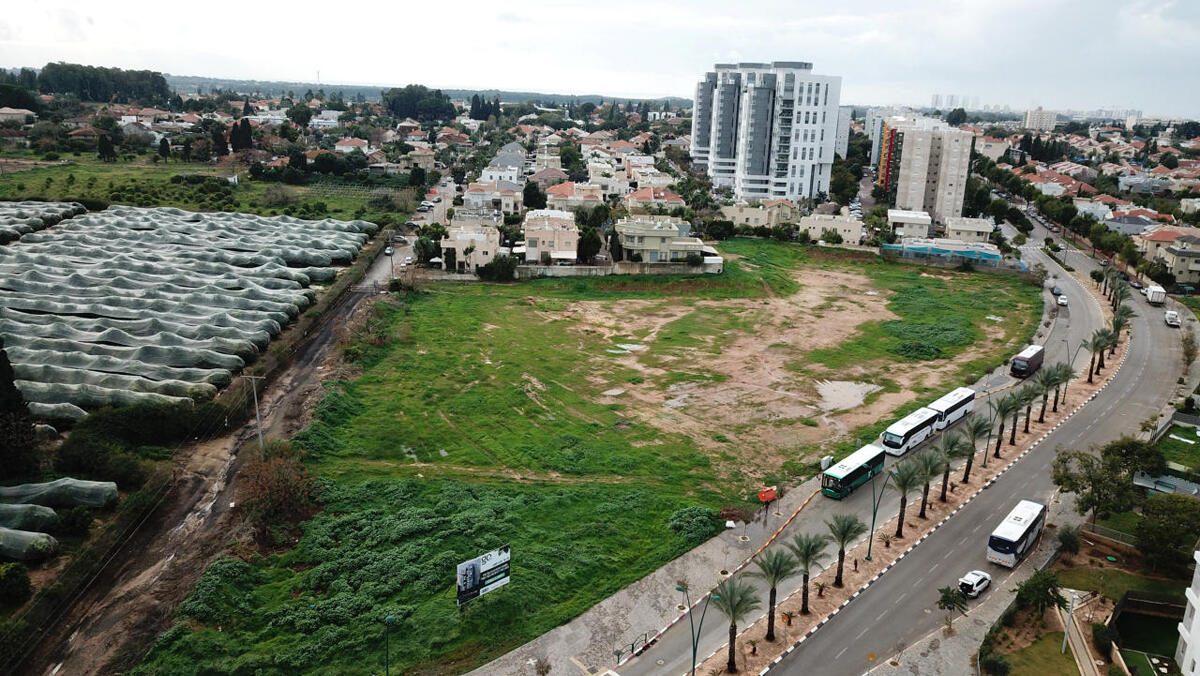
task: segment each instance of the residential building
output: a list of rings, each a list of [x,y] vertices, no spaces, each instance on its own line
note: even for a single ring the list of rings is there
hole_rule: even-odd
[[[567,173],[559,168],[548,167],[540,170],[528,177],[528,180],[538,184],[544,190],[556,184],[566,181],[570,177]]]
[[[933,220],[927,212],[898,209],[889,209],[887,215],[888,223],[898,238],[928,238]]]
[[[525,237],[526,261],[531,264],[574,263],[576,259],[579,234],[572,212],[554,209],[530,210],[525,216],[523,228]]]
[[[781,199],[755,205],[737,205],[720,207],[723,217],[737,225],[749,225],[753,227],[763,226],[770,227],[785,223],[795,223],[799,216],[799,210],[795,204],[787,200]]]
[[[1196,564],[1191,585],[1185,589],[1186,607],[1183,619],[1177,626],[1179,637],[1174,657],[1176,664],[1184,676],[1197,676],[1200,671],[1200,622],[1197,618],[1197,608],[1200,604],[1200,551],[1195,551],[1193,557]]]
[[[475,209],[463,207],[455,208],[450,221],[450,226],[488,226],[499,228],[504,224],[503,214],[498,210],[487,208],[479,208]]]
[[[468,208],[488,208],[502,211],[505,214],[518,214],[524,209],[523,200],[523,187],[517,184],[504,181],[495,182],[481,181],[471,182],[463,195],[464,206]]]
[[[1040,106],[1035,109],[1030,109],[1026,111],[1024,118],[1023,127],[1027,129],[1046,131],[1052,131],[1055,127],[1057,123],[1057,114],[1055,111],[1043,110]]]
[[[1187,214],[1195,213],[1195,212],[1200,211],[1200,198],[1185,198],[1180,201],[1180,206],[1182,213]]]
[[[347,154],[356,150],[366,153],[368,149],[369,145],[366,140],[358,138],[343,138],[334,143],[334,151],[341,154]]]
[[[36,119],[36,114],[30,110],[20,108],[0,107],[0,123],[5,122],[16,122],[23,125],[27,120]]]
[[[440,243],[443,260],[447,260],[447,254],[452,251],[456,270],[463,272],[473,272],[480,266],[491,262],[497,254],[501,243],[499,230],[495,225],[471,223],[458,219],[458,213]]]
[[[848,144],[850,133],[850,126],[852,119],[853,108],[848,106],[840,106],[838,112],[838,119],[834,149],[835,154],[845,159],[848,151]]]
[[[1160,249],[1158,258],[1175,278],[1178,283],[1194,285],[1200,283],[1200,237],[1189,235],[1183,235],[1164,248]]]
[[[883,127],[886,120],[897,117],[902,118],[915,116],[912,112],[905,108],[887,107],[889,108],[871,108],[867,110],[864,126],[864,132],[870,141],[870,165],[876,167],[879,163],[879,158],[881,150]]]
[[[579,183],[567,181],[552,186],[546,189],[547,199],[547,207],[554,210],[571,211],[578,209],[585,209],[589,210],[600,204],[604,203],[604,191],[601,185],[590,183]]]
[[[1131,236],[1136,235],[1157,224],[1157,222],[1153,219],[1143,215],[1117,215],[1114,215],[1102,222],[1110,230]]]
[[[1112,214],[1111,208],[1103,202],[1096,200],[1081,198],[1074,198],[1073,203],[1078,213],[1090,215],[1099,222],[1108,219]]]
[[[956,217],[946,218],[945,224],[946,238],[966,242],[987,242],[993,230],[993,226],[988,220],[980,218]]]
[[[514,166],[489,165],[481,170],[480,180],[487,182],[498,182],[502,181],[515,184],[519,184],[524,182],[524,175],[522,165]]]
[[[797,200],[828,192],[838,126],[841,77],[813,74],[811,63],[800,62],[719,64],[698,84],[693,119],[691,154],[697,166],[706,170],[716,187],[731,188],[738,199],[748,201],[782,198]]]
[[[662,216],[636,215],[618,220],[614,227],[618,237],[624,259],[649,263],[660,263],[685,261],[690,253],[704,256],[704,245],[700,238],[681,236],[682,222],[678,219]]]
[[[807,232],[809,237],[814,241],[822,240],[825,231],[831,230],[840,235],[844,243],[859,244],[864,238],[863,221],[847,216],[820,214],[815,214],[802,217],[798,224],[798,231]]]
[[[639,207],[648,208],[656,207],[668,209],[685,206],[684,200],[677,194],[663,188],[643,187],[627,195],[624,200],[627,207],[631,209]]]
[[[994,138],[985,136],[975,138],[975,151],[988,158],[994,162],[998,161],[1005,154],[1009,147],[1007,140]]]
[[[973,137],[970,132],[948,127],[943,121],[926,118],[902,118],[892,117],[884,122],[881,137],[877,182],[884,190],[895,193],[895,205],[902,210],[924,211],[930,214],[935,222],[943,223],[947,217],[961,216],[969,167]]]
[[[1164,249],[1174,244],[1178,238],[1187,235],[1200,237],[1200,229],[1191,227],[1178,227],[1152,226],[1147,228],[1140,233],[1133,236],[1135,244],[1145,260],[1152,261],[1161,259],[1161,254]]]

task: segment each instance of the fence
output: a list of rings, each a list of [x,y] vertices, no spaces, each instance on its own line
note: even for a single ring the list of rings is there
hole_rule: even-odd
[[[1122,596],[1115,606],[1111,617],[1110,624],[1115,623],[1122,612],[1127,611],[1145,615],[1151,615],[1173,619],[1183,620],[1186,609],[1186,603],[1181,602],[1178,597],[1153,592],[1127,591]]]
[[[1132,546],[1136,546],[1136,537],[1128,533],[1085,521],[1081,526],[1081,530],[1111,541]]]

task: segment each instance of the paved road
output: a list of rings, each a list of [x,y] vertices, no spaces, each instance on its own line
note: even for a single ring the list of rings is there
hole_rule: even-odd
[[[867,653],[875,653],[880,662],[939,628],[943,614],[936,610],[937,588],[953,584],[964,571],[977,568],[993,573],[995,586],[1010,574],[1010,570],[987,562],[984,550],[988,533],[1021,497],[1048,502],[1054,491],[1049,474],[1055,448],[1080,448],[1109,441],[1123,434],[1136,433],[1140,422],[1159,411],[1174,393],[1181,358],[1176,331],[1165,326],[1158,308],[1147,305],[1138,293],[1131,302],[1138,314],[1131,325],[1136,336],[1124,366],[1114,380],[1090,405],[1049,436],[1045,442],[1016,465],[788,657],[771,672],[785,675],[813,673],[851,676],[868,670]],[[1070,264],[1085,273],[1096,266],[1089,257],[1074,252],[1067,257]],[[1078,302],[1068,310],[1078,314],[1067,334],[1081,333]],[[1062,284],[1076,300],[1085,296]],[[1041,252],[1022,253],[1028,259],[1039,259]],[[1034,233],[1038,241],[1050,234],[1039,229]],[[1060,272],[1062,282],[1071,279]]]

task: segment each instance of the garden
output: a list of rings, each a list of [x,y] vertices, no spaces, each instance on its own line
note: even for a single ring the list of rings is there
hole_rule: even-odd
[[[340,378],[329,382],[309,428],[293,439],[318,482],[321,511],[301,526],[297,542],[279,533],[268,548],[214,564],[179,610],[179,622],[161,637],[137,673],[376,673],[382,668],[383,616],[394,615],[391,665],[407,673],[461,673],[477,667],[566,621],[708,538],[719,526],[718,511],[746,506],[763,481],[792,484],[812,476],[819,453],[843,453],[928,395],[973,379],[1027,341],[1041,310],[1038,289],[1015,279],[912,268],[861,256],[763,241],[734,240],[721,244],[729,260],[722,277],[621,277],[537,281],[520,285],[439,285],[381,300],[347,346]],[[512,583],[457,610],[454,600],[454,564],[505,544],[512,546]]]

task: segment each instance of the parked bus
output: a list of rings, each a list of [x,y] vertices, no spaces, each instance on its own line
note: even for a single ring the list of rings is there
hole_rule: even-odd
[[[930,404],[928,408],[938,412],[939,417],[934,429],[941,430],[948,427],[972,412],[976,392],[972,389],[965,387],[959,387]]]
[[[1047,511],[1046,505],[1030,500],[1021,500],[993,532],[989,539],[987,549],[987,560],[1012,568],[1031,552],[1043,528]]]
[[[1037,345],[1030,345],[1025,348],[1012,359],[1010,370],[1010,374],[1015,377],[1026,378],[1033,375],[1040,367],[1043,362],[1045,351],[1043,346]]]
[[[883,447],[890,454],[898,456],[919,445],[932,435],[939,416],[937,412],[927,407],[922,407],[911,413],[887,428],[882,436]]]
[[[858,487],[883,470],[885,457],[883,448],[873,444],[868,444],[825,471],[822,476],[822,494],[837,499],[845,498]]]

